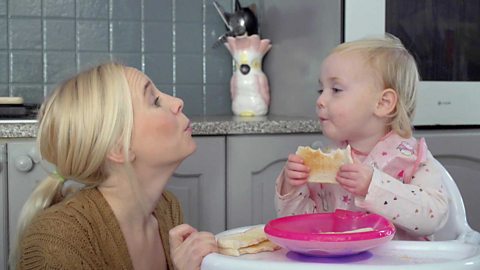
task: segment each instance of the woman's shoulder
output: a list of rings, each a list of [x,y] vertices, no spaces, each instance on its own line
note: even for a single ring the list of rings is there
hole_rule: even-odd
[[[99,210],[91,211],[98,207],[95,201],[90,200],[89,192],[82,190],[58,203],[40,212],[32,221],[29,227],[39,227],[43,230],[52,230],[58,232],[59,229],[66,227],[64,234],[68,234],[74,232],[76,227],[81,228],[87,225],[92,225],[92,220],[95,219],[94,213]]]
[[[87,227],[91,227],[87,215],[83,215],[63,203],[59,203],[44,210],[36,215],[29,225],[27,227],[21,241],[24,248],[38,247],[47,250],[57,246],[62,250],[66,249],[69,245],[77,246],[77,242],[82,242],[82,239],[88,238],[89,234],[92,230]]]
[[[32,221],[26,229],[21,241],[21,257],[20,264],[24,265],[40,263],[44,264],[41,268],[46,265],[59,265],[66,269],[71,269],[84,268],[95,269],[102,260],[96,256],[92,256],[92,254],[107,254],[101,250],[117,251],[118,251],[118,240],[115,235],[108,227],[112,217],[110,215],[108,211],[102,210],[102,197],[93,190],[82,190],[61,202],[54,205],[40,212]],[[110,239],[106,243],[105,239]]]
[[[61,243],[80,247],[88,245],[92,245],[92,243],[99,233],[105,233],[108,221],[111,217],[107,209],[103,209],[101,194],[93,189],[80,191],[58,203],[40,212],[27,227],[22,241],[26,244],[37,245],[42,246],[51,243]]]

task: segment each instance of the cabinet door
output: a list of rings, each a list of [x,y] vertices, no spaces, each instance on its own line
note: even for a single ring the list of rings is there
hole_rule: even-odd
[[[318,134],[300,134],[298,135],[269,135],[247,136],[228,136],[227,142],[227,229],[250,225],[261,224],[265,224],[270,220],[276,218],[276,213],[274,205],[275,185],[275,181],[282,169],[290,153],[294,153],[299,145],[304,146],[311,145],[318,141],[327,141],[324,137]]]
[[[8,216],[9,224],[8,229],[9,233],[10,249],[16,240],[17,224],[19,215],[24,203],[39,182],[43,180],[47,175],[47,171],[51,172],[53,168],[41,161],[40,156],[37,150],[36,145],[34,140],[28,140],[30,141],[12,142],[7,144],[8,166]]]
[[[167,189],[173,192],[181,202],[182,208],[186,222],[198,229],[217,233],[225,230],[225,137],[221,136],[215,136],[211,137],[194,137],[197,144],[197,150],[180,165],[167,185]]]
[[[480,231],[480,213],[477,208],[480,203],[480,134],[479,130],[474,130],[452,131],[445,130],[443,131],[420,131],[415,134],[416,137],[424,137],[429,148],[432,153],[445,167],[449,172],[456,183],[462,195],[465,205],[468,222],[473,229]]]
[[[7,269],[8,255],[8,238],[7,223],[8,219],[7,202],[7,167],[6,152],[6,148],[5,144],[0,144],[0,269]]]

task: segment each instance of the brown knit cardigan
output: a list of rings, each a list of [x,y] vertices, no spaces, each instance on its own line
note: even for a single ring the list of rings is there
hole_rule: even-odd
[[[16,269],[134,269],[126,243],[114,213],[97,188],[82,190],[70,198],[43,211],[36,217],[28,227],[20,244],[20,252]],[[168,231],[175,226],[183,223],[183,219],[180,204],[172,193],[164,192],[161,200],[155,211],[159,226],[159,231],[167,261],[168,268],[174,270],[170,255]]]

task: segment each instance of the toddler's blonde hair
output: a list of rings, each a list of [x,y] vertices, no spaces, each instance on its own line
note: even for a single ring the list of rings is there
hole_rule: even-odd
[[[412,123],[415,112],[416,104],[416,93],[420,78],[415,59],[404,46],[398,38],[388,33],[381,37],[370,37],[340,44],[331,53],[352,52],[357,52],[363,54],[373,70],[377,72],[383,84],[383,89],[391,88],[396,91],[398,97],[394,112],[392,114],[389,124],[392,130],[401,136],[405,138],[412,136]]]

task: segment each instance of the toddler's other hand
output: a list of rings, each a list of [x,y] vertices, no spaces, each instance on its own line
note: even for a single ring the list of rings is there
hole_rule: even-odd
[[[282,186],[281,195],[287,194],[295,187],[302,185],[306,183],[308,178],[310,169],[304,165],[304,161],[301,157],[295,154],[290,154],[284,168],[284,174],[285,180]]]
[[[373,173],[373,168],[367,165],[361,164],[358,160],[354,159],[354,164],[345,164],[341,166],[337,174],[336,179],[343,188],[348,191],[356,195],[360,196],[364,196],[367,194],[370,183],[372,179]]]

